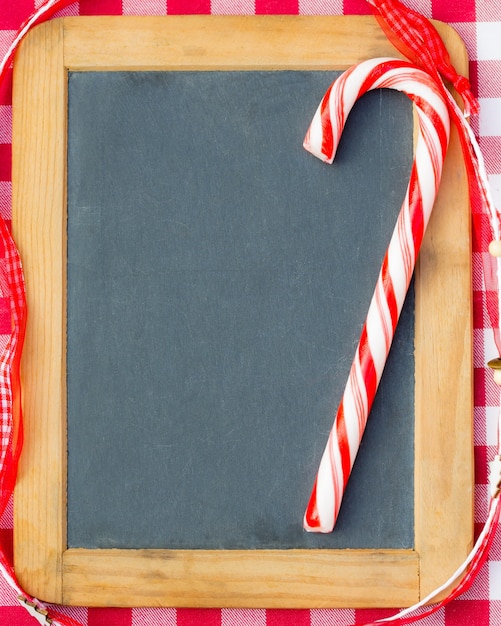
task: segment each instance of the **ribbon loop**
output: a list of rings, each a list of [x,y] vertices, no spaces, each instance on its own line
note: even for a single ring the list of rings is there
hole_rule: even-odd
[[[407,7],[398,0],[367,0],[374,10],[379,23],[388,38],[397,49],[414,63],[436,78],[444,90],[440,76],[453,84],[463,100],[466,115],[478,113],[478,103],[471,90],[470,84],[467,78],[458,74],[451,62],[449,54],[439,34],[431,22],[421,14]]]

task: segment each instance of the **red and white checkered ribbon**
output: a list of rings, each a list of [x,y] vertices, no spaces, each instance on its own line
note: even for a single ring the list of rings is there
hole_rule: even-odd
[[[431,23],[418,13],[409,9],[397,0],[367,0],[375,9],[376,15],[386,34],[399,50],[428,73],[447,105],[450,117],[458,129],[468,177],[471,202],[479,204],[488,217],[494,239],[501,239],[500,216],[492,200],[481,152],[466,119],[470,114],[478,111],[478,105],[470,91],[469,83],[466,78],[457,75],[450,62],[449,56],[438,34]],[[488,517],[483,529],[468,557],[448,581],[417,604],[391,617],[377,621],[377,623],[408,624],[433,613],[468,589],[486,558],[496,530],[501,511],[500,480],[500,463],[491,463],[491,496]],[[501,260],[494,261],[489,255],[484,255],[484,279],[487,289],[498,293],[498,299],[488,301],[488,310],[496,344],[501,354],[501,334],[499,329]],[[318,477],[305,517],[306,525],[321,526],[319,504],[315,493],[318,487]],[[444,84],[443,77],[453,83],[465,102],[465,114],[461,110]],[[338,435],[331,434],[319,471],[320,476],[325,456],[335,456],[338,444],[330,440]],[[457,585],[446,598],[429,608],[422,608],[453,585]],[[360,377],[359,351],[357,351],[347,387],[352,384],[353,370]],[[501,412],[498,418],[498,453],[495,460],[499,460],[501,453]],[[342,108],[332,111],[332,120],[343,116]],[[327,472],[334,466],[329,457],[326,463]],[[374,375],[368,375],[369,386],[373,385]],[[327,506],[336,507],[333,495]],[[350,445],[347,436],[341,447]],[[330,517],[335,521],[335,508]],[[482,238],[473,231],[479,242]],[[337,489],[341,486],[338,478]],[[345,460],[345,470],[349,461]]]
[[[21,403],[20,362],[25,332],[27,311],[24,279],[21,260],[16,246],[4,220],[0,216],[0,294],[9,299],[11,318],[11,332],[6,344],[0,351],[0,516],[2,515],[12,496],[17,473],[18,462],[22,447],[23,431]],[[0,544],[0,572],[5,580],[18,596],[20,602],[33,617],[41,624],[51,624],[55,626],[81,626],[71,618],[52,611],[50,615],[45,605],[25,592],[17,581],[12,563],[7,558],[4,548]],[[0,84],[5,80],[19,44],[32,27],[38,23],[51,17],[57,11],[70,3],[74,0],[47,0],[40,4],[38,8],[21,26],[0,63]]]

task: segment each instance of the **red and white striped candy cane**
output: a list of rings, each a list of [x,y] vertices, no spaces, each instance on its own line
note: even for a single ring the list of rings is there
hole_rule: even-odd
[[[311,496],[304,518],[304,529],[314,532],[331,532],[336,522],[345,488],[351,471],[382,374],[412,275],[417,257],[438,189],[448,144],[450,125],[447,106],[435,82],[428,74],[405,61],[385,57],[362,62],[342,74],[330,87],[321,103],[307,132],[304,145],[307,150],[324,161],[332,163],[348,115],[357,99],[371,89],[388,88],[404,92],[414,103],[418,119],[418,136],[408,188],[381,269],[346,385],[320,465]]]

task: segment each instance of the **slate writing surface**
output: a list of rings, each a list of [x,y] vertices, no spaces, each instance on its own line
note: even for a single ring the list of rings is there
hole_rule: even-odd
[[[407,185],[412,157],[412,109],[405,95],[383,90],[365,95],[351,113],[334,166],[325,165],[304,151],[301,143],[313,115],[335,72],[85,72],[69,74],[67,369],[68,409],[68,547],[175,548],[266,548],[413,547],[413,336],[413,291],[409,295],[334,534],[322,536],[303,533],[301,519],[344,385],[379,269]]]

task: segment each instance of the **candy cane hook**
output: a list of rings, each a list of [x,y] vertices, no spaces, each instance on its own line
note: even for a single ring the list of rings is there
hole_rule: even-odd
[[[304,529],[314,532],[331,532],[336,522],[345,488],[354,462],[388,354],[412,275],[417,257],[438,189],[449,138],[450,124],[447,106],[433,79],[426,73],[408,62],[395,59],[381,58],[363,62],[353,67],[339,77],[328,90],[314,117],[304,142],[305,148],[325,162],[332,163],[348,114],[358,98],[368,91],[379,88],[391,88],[405,93],[414,103],[418,120],[418,136],[408,188],[384,259],[341,402],[336,415],[321,462],[304,518]]]

